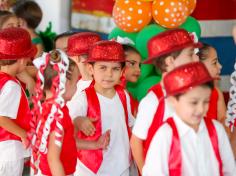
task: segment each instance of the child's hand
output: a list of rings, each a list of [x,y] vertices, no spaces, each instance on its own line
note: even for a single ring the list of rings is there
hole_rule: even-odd
[[[100,137],[97,141],[97,147],[98,149],[102,149],[106,150],[110,142],[110,134],[111,130],[107,130],[104,134],[100,136]]]
[[[22,143],[25,149],[27,149],[30,145],[30,141],[25,137],[23,138],[21,138]]]
[[[94,127],[93,122],[95,122],[98,120],[93,118],[87,117],[85,118],[81,118],[79,119],[81,120],[77,121],[78,127],[79,130],[83,132],[86,136],[93,136],[95,134],[96,128]]]

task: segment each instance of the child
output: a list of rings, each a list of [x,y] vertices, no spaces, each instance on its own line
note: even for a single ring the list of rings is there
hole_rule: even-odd
[[[101,40],[100,36],[98,34],[90,32],[82,32],[73,35],[69,37],[68,42],[68,46],[67,53],[72,60],[75,61],[79,69],[82,78],[78,78],[77,86],[77,90],[75,94],[71,100],[67,103],[69,110],[71,116],[74,116],[74,113],[77,113],[77,108],[76,110],[77,105],[78,97],[81,91],[85,90],[91,83],[93,79],[92,75],[89,72],[88,67],[88,63],[85,63],[86,59],[87,61],[89,49],[92,45]],[[81,118],[77,121],[79,129],[79,130],[83,131],[86,135],[93,135],[95,131],[95,128],[93,124],[92,125],[93,119],[89,118]]]
[[[92,136],[87,137],[81,132],[78,133],[78,141],[87,141],[90,145],[82,149],[78,148],[78,156],[76,172],[76,176],[105,176],[109,175],[116,176],[129,176],[130,157],[129,140],[129,128],[132,124],[134,119],[131,113],[130,108],[129,96],[125,90],[118,85],[121,76],[125,61],[123,48],[120,44],[114,41],[100,41],[92,46],[89,52],[89,56],[86,62],[89,63],[89,67],[94,79],[94,84],[91,84],[85,91],[81,92],[80,96],[78,97],[76,111],[73,116],[75,128],[77,128],[76,121],[78,118],[82,118],[88,116],[95,120],[94,125],[96,129],[95,134]],[[103,147],[99,147],[95,144],[104,133],[105,135],[104,143]]]
[[[64,175],[71,175],[74,173],[76,165],[76,146],[74,138],[74,128],[65,102],[71,99],[76,90],[76,85],[79,72],[75,63],[67,57],[65,53],[60,50],[56,50],[49,53],[44,53],[41,57],[34,60],[34,64],[39,70],[36,90],[37,94],[34,98],[34,107],[33,111],[34,115],[33,122],[34,125],[30,134],[32,142],[33,169],[37,171],[35,164],[39,157],[39,167],[40,171],[37,175],[53,175],[57,176]],[[40,101],[44,101],[42,105],[41,105]]]
[[[224,100],[223,94],[222,93],[219,89],[217,85],[217,81],[220,80],[220,74],[222,66],[219,62],[216,50],[211,46],[207,44],[203,44],[203,47],[199,49],[199,52],[197,53],[201,62],[205,65],[209,72],[212,78],[213,76],[214,80],[214,88],[212,91],[210,102],[211,106],[209,106],[209,109],[207,113],[207,117],[215,119],[219,121],[220,121],[223,125],[226,117],[226,106]]]
[[[69,31],[62,33],[56,36],[54,40],[54,48],[56,49],[60,49],[64,51],[65,52],[67,51],[68,39],[68,38],[74,34],[75,34],[77,33],[72,31]]]
[[[132,152],[140,172],[141,173],[144,162],[145,154],[148,149],[151,140],[156,131],[163,122],[168,117],[172,114],[172,107],[161,97],[165,96],[165,91],[163,88],[163,81],[151,88],[149,92],[141,101],[139,105],[136,121],[133,130],[132,129],[131,146]],[[198,56],[194,52],[194,48],[197,48],[201,46],[200,42],[195,44],[190,34],[186,31],[182,29],[176,29],[172,30],[169,30],[159,34],[150,39],[148,43],[148,50],[149,58],[143,63],[153,63],[162,73],[163,79],[167,73],[172,70],[176,67],[189,62],[198,61]]]
[[[30,122],[31,117],[32,116],[28,115],[29,107],[25,93],[19,82],[16,80],[16,75],[24,70],[26,66],[27,60],[35,56],[37,50],[35,46],[31,44],[30,36],[26,30],[19,28],[9,28],[0,30],[0,65],[1,69],[0,74],[0,138],[0,175],[8,176],[13,175],[22,175],[24,160],[24,158],[29,156],[29,154],[24,148],[27,144],[26,135],[26,131],[30,129],[29,120]]]
[[[38,51],[36,56],[40,56],[42,53],[44,49],[42,40],[37,34],[35,31],[36,27],[38,26],[42,19],[43,14],[41,9],[37,3],[33,1],[29,0],[25,0],[27,1],[20,1],[15,4],[13,8],[14,13],[21,19],[22,26],[25,26],[25,28],[30,34],[32,41],[37,47]]]
[[[143,176],[163,175],[168,176],[195,176],[204,175],[208,176],[212,175],[217,176],[229,175],[231,176],[236,175],[235,164],[231,147],[229,143],[228,138],[222,125],[216,121],[209,118],[204,118],[208,109],[211,92],[213,85],[211,81],[212,79],[206,68],[202,63],[198,62],[199,63],[192,63],[181,66],[168,73],[164,79],[164,85],[168,98],[176,112],[160,127],[154,136],[147,155],[143,169]]]
[[[21,27],[21,24],[18,17],[12,13],[7,11],[3,11],[2,13],[1,11],[0,22],[0,28],[3,29],[11,27]]]

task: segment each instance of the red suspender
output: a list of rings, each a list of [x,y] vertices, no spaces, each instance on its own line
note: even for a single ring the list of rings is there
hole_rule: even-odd
[[[169,175],[172,176],[181,176],[182,164],[181,149],[181,145],[177,129],[175,124],[173,118],[168,118],[166,122],[169,124],[172,129],[172,133],[173,133],[171,146],[169,156],[169,162],[168,160],[169,166]]]
[[[79,139],[92,140],[96,140],[100,137],[102,133],[101,118],[101,114],[99,102],[97,95],[93,86],[93,84],[86,89],[85,88],[85,92],[87,97],[88,106],[87,115],[88,116],[91,118],[95,118],[99,119],[94,123],[94,125],[96,129],[96,133],[92,136],[87,136],[83,134],[83,133],[79,131],[78,133],[78,137]],[[92,172],[97,173],[102,163],[103,159],[103,154],[102,149],[97,149],[99,150],[78,150],[78,157],[81,162],[92,171]]]
[[[209,118],[204,118],[205,123],[207,127],[208,133],[213,147],[214,151],[215,154],[219,164],[219,168],[220,176],[223,176],[223,166],[219,150],[219,146],[217,132],[213,123],[211,119]]]
[[[128,123],[128,113],[127,104],[127,100],[126,95],[124,90],[121,86],[117,85],[115,88],[122,103],[124,109],[125,115],[125,120],[128,134],[129,138],[131,137],[131,133]]]
[[[149,148],[151,142],[154,135],[158,129],[163,123],[164,111],[165,109],[164,94],[162,90],[162,88],[160,84],[158,84],[156,85],[149,90],[152,91],[153,91],[157,97],[159,101],[159,103],[156,111],[152,122],[150,127],[148,131],[147,138],[145,142],[144,152],[145,156]]]
[[[173,135],[172,140],[169,157],[169,175],[172,176],[181,176],[181,145],[176,126],[174,122],[173,118],[169,118],[168,120],[167,118],[167,123],[169,124],[172,129]],[[204,118],[204,119],[208,132],[214,151],[215,154],[219,164],[219,170],[220,176],[223,176],[223,165],[220,154],[219,150],[219,146],[217,132],[211,118]]]

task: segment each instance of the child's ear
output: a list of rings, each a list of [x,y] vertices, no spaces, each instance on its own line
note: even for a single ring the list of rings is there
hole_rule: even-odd
[[[87,66],[87,69],[90,75],[93,75],[94,72],[93,65],[89,63],[85,66]]]
[[[178,103],[178,99],[176,97],[172,96],[171,96],[167,98],[167,101],[171,103],[169,104],[171,104],[174,109],[177,103]]]
[[[175,60],[173,56],[168,56],[165,60],[166,68],[167,72],[168,72],[174,69],[175,67],[175,65],[174,60]]]

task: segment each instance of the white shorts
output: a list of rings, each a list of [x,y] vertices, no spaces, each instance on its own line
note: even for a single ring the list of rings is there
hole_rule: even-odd
[[[0,176],[22,176],[23,172],[24,164],[24,159],[19,159],[21,160],[13,161],[0,161]]]

